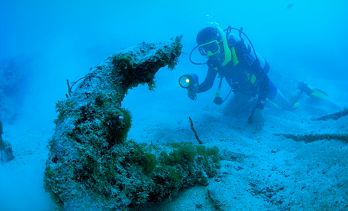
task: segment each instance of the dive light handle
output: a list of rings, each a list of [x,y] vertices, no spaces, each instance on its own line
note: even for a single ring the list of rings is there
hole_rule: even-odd
[[[179,77],[179,83],[180,87],[187,89],[189,89],[195,86],[198,86],[198,80],[199,80],[197,75],[195,74],[185,74]]]
[[[195,74],[183,74],[179,79],[179,85],[183,88],[187,89],[187,93],[189,98],[193,100],[195,100],[197,97],[197,93],[199,85],[199,79],[197,75]]]

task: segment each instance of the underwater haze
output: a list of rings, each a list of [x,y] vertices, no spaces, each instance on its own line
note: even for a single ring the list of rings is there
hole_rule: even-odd
[[[133,122],[127,138],[137,142],[157,145],[178,142],[197,142],[187,117],[192,117],[196,130],[205,145],[218,147],[221,153],[221,164],[218,176],[211,178],[208,186],[196,186],[185,189],[170,199],[146,209],[155,210],[348,210],[348,114],[333,120],[316,121],[312,119],[346,110],[348,103],[348,40],[348,1],[342,0],[302,0],[244,0],[142,1],[138,0],[120,1],[115,0],[91,1],[0,0],[0,117],[4,127],[3,139],[12,145],[15,159],[6,163],[0,163],[0,210],[55,210],[56,205],[44,187],[44,171],[49,152],[48,145],[55,129],[54,121],[57,117],[56,106],[57,101],[66,99],[67,87],[66,81],[76,81],[111,55],[143,42],[165,42],[182,34],[183,51],[174,70],[163,68],[155,76],[156,88],[150,91],[146,84],[130,89],[121,105],[131,113]],[[223,115],[224,105],[216,105],[213,101],[218,85],[218,79],[211,90],[199,94],[195,101],[187,97],[187,91],[179,86],[178,80],[181,75],[194,73],[203,81],[207,71],[207,65],[193,65],[189,59],[191,50],[196,46],[196,36],[199,30],[216,22],[223,28],[230,26],[243,29],[250,39],[258,54],[270,63],[269,77],[287,98],[296,93],[298,82],[304,82],[314,89],[325,93],[325,99],[313,99],[309,96],[303,96],[297,109],[289,111],[267,104],[263,112],[264,124],[263,129],[245,128],[231,121]],[[313,135],[324,136],[317,140],[291,139],[278,134]],[[229,97],[229,86],[224,81],[221,92],[223,97]],[[206,59],[195,52],[192,56],[200,61]]]

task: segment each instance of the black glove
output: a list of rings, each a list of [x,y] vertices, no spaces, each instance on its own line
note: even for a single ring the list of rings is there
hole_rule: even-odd
[[[188,97],[193,100],[196,100],[197,98],[197,91],[194,89],[188,89]]]
[[[193,100],[196,100],[197,98],[197,93],[199,85],[198,79],[199,80],[197,75],[195,74],[191,74],[192,83],[187,89],[188,93],[188,97]]]

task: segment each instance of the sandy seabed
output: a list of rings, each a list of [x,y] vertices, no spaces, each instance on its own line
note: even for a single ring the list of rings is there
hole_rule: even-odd
[[[147,210],[348,210],[348,144],[334,140],[323,140],[310,143],[298,142],[274,135],[280,133],[307,134],[312,133],[348,133],[348,116],[338,120],[320,121],[312,121],[311,118],[322,115],[333,110],[303,102],[303,106],[292,112],[281,111],[273,108],[266,108],[264,113],[265,125],[261,131],[257,131],[250,127],[243,127],[236,125],[232,125],[228,118],[223,117],[221,108],[211,103],[211,95],[201,97],[200,102],[192,102],[187,99],[183,91],[159,86],[155,92],[147,92],[144,86],[131,91],[126,98],[123,106],[130,110],[133,117],[133,125],[129,134],[129,138],[144,143],[160,144],[180,141],[197,143],[189,126],[188,115],[192,118],[202,141],[208,146],[217,146],[221,151],[222,157],[221,168],[218,175],[211,179],[208,186],[197,186],[184,190],[177,195],[160,204],[155,205]],[[0,166],[0,210],[54,210],[55,206],[43,187],[43,173],[48,152],[47,145],[49,139],[53,133],[53,124],[46,124],[39,127],[30,125],[30,120],[22,120],[17,124],[7,125],[4,138],[12,143],[16,159],[10,163]]]

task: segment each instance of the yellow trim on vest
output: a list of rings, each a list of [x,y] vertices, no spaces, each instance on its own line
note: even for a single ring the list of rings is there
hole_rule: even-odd
[[[231,49],[232,57],[232,61],[234,66],[237,66],[235,65],[239,64],[239,60],[237,55],[236,52],[235,48],[234,47]]]
[[[249,79],[252,84],[255,84],[256,80],[256,77],[253,73],[250,78],[251,79]]]
[[[246,73],[247,75],[247,79],[253,86],[255,84],[257,79],[255,74],[252,74]]]
[[[232,56],[231,49],[229,48],[227,40],[226,35],[222,29],[217,25],[216,26],[216,27],[220,34],[222,38],[223,43],[224,55],[224,61],[222,65],[224,66],[228,64],[232,59]]]
[[[298,109],[296,108],[300,107],[300,102],[295,102],[292,106],[291,108],[294,109]]]
[[[226,34],[222,28],[220,27],[218,23],[214,22],[210,24],[212,24],[215,28],[216,27],[218,31],[222,38],[224,54],[224,61],[222,65],[222,66],[226,66],[228,63],[232,61],[234,66],[240,63],[239,62],[239,61],[235,48],[230,49],[228,45],[228,43],[227,39]]]

